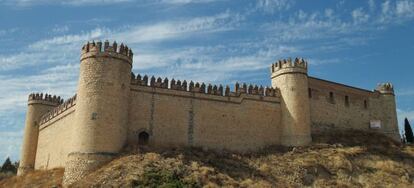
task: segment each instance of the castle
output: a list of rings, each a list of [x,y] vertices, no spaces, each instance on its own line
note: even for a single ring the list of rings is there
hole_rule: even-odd
[[[65,101],[58,97],[45,94],[29,94],[24,137],[18,174],[23,174],[35,169],[65,168],[64,184],[68,185],[112,159],[127,145],[146,145],[159,148],[188,147],[200,147],[208,149],[242,152],[256,151],[264,147],[272,145],[298,146],[310,144],[312,140],[311,134],[336,129],[355,129],[377,131],[399,141],[394,91],[391,83],[381,84],[373,91],[366,90],[308,76],[308,63],[300,58],[280,60],[270,66],[271,87],[241,84],[236,83],[234,87],[207,84],[157,78],[132,74],[133,51],[126,46],[106,41],[88,43],[83,46],[80,61],[80,73],[77,94]]]

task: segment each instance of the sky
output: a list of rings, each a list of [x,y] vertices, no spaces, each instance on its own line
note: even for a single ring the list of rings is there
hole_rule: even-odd
[[[290,57],[302,57],[309,61],[309,75],[366,89],[373,90],[378,83],[389,82],[394,84],[396,94],[399,125],[402,126],[403,118],[407,117],[414,125],[414,60],[414,0],[261,0],[83,0],[0,0],[0,160],[7,157],[18,161],[21,147],[28,93],[34,92],[47,92],[67,98],[75,95],[78,78],[80,50],[83,43],[93,40],[106,40],[123,42],[132,48],[134,55],[133,72],[170,78],[191,80],[209,83],[233,85],[236,81],[270,86],[269,66],[278,59]]]

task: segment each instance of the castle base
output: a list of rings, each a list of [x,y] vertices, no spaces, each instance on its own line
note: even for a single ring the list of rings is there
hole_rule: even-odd
[[[312,139],[310,135],[291,135],[287,136],[282,136],[281,139],[281,145],[286,146],[302,146],[309,145],[312,141]]]
[[[71,153],[68,155],[68,159],[66,163],[64,176],[63,179],[63,185],[67,186],[81,179],[93,171],[112,160],[112,159],[117,155],[113,153],[98,152],[94,153]]]

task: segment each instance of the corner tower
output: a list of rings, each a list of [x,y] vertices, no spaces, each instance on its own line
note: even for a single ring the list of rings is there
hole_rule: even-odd
[[[105,41],[102,46],[102,42],[96,42],[88,43],[83,46],[80,62],[80,75],[78,85],[76,111],[72,145],[72,149],[67,158],[63,183],[68,185],[78,180],[89,172],[94,170],[103,164],[111,160],[123,147],[125,143],[127,134],[128,105],[133,53],[128,47],[121,44],[119,47],[115,41],[111,46],[108,41]]]
[[[41,94],[30,94],[28,98],[28,106],[26,114],[25,127],[24,134],[24,138],[22,146],[20,164],[18,170],[18,175],[23,175],[30,171],[34,170],[34,167],[36,155],[38,141],[39,129],[40,118],[49,111],[56,107],[64,101],[59,97],[53,96],[46,94],[45,95]]]
[[[374,90],[380,93],[380,95],[382,106],[382,113],[383,120],[382,125],[383,133],[397,141],[400,141],[400,137],[399,133],[397,116],[396,107],[395,97],[393,85],[390,83],[381,83],[383,84],[378,84],[377,88]]]
[[[280,89],[281,95],[282,129],[281,140],[281,144],[287,146],[295,146],[306,145],[311,142],[311,130],[310,109],[310,105],[308,95],[308,85],[307,62],[302,59],[297,58],[293,61],[289,59],[280,60],[271,66],[271,77],[272,87]]]

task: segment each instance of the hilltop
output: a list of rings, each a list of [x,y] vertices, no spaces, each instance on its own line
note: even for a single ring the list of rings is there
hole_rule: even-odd
[[[352,131],[313,135],[314,144],[304,147],[269,147],[258,153],[248,154],[236,154],[223,151],[209,151],[196,148],[184,149],[154,150],[142,147],[139,151],[135,149],[129,149],[123,154],[106,165],[85,177],[82,181],[76,183],[72,187],[156,187],[160,186],[165,187],[219,187],[223,186],[232,187],[269,187],[273,186],[282,187],[314,186],[319,187],[406,187],[414,184],[414,146],[403,146],[377,133]],[[0,187],[27,187],[31,186],[44,187],[60,186],[64,169],[54,169],[46,171],[37,171],[22,177],[13,177],[0,181]]]

